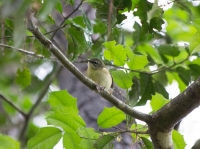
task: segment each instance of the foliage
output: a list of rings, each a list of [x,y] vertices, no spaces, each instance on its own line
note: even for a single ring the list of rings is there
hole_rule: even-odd
[[[169,101],[169,95],[166,90],[166,86],[176,81],[181,92],[200,75],[200,37],[199,33],[200,29],[199,10],[200,6],[193,6],[191,2],[176,0],[172,2],[168,2],[166,6],[173,4],[171,8],[164,10],[164,5],[157,6],[157,3],[151,3],[145,0],[115,0],[113,4],[113,9],[109,19],[109,5],[108,1],[100,0],[86,0],[75,6],[75,0],[67,0],[63,1],[57,0],[40,2],[40,0],[24,1],[5,0],[0,2],[1,10],[1,52],[0,67],[1,71],[0,80],[0,84],[1,92],[5,97],[0,108],[5,115],[0,113],[0,126],[5,126],[9,121],[12,122],[19,112],[29,122],[22,127],[27,130],[25,137],[25,142],[23,142],[29,149],[38,148],[51,148],[55,146],[62,137],[62,143],[64,148],[95,148],[100,149],[113,148],[112,144],[123,132],[130,132],[133,139],[133,144],[139,140],[143,141],[147,149],[153,148],[148,135],[139,134],[140,131],[145,132],[147,129],[146,125],[130,124],[125,113],[114,107],[109,108],[105,107],[101,114],[97,118],[97,123],[99,128],[111,128],[126,120],[127,127],[124,131],[108,132],[106,133],[86,127],[86,123],[80,115],[77,106],[77,99],[72,96],[66,91],[50,92],[48,96],[48,103],[41,104],[42,96],[43,91],[48,93],[48,85],[45,91],[45,84],[56,70],[57,62],[47,49],[38,42],[26,28],[26,18],[32,11],[36,24],[41,32],[53,41],[57,32],[62,31],[67,46],[67,50],[63,52],[72,63],[78,61],[80,55],[88,55],[88,57],[98,57],[106,61],[108,64],[113,66],[111,72],[114,82],[121,88],[126,90],[126,103],[131,106],[145,105],[149,99],[152,109],[152,113],[158,110]],[[46,113],[46,119],[48,126],[39,129],[29,118],[33,115],[33,111],[37,115]],[[127,21],[124,12],[128,12],[139,18],[134,24],[129,31],[121,26]],[[184,148],[185,144],[184,140],[178,132],[173,131],[173,140],[175,148],[180,149]],[[0,142],[6,142],[1,147],[6,148],[10,143],[13,148],[19,148],[19,143],[7,136],[0,135]],[[89,17],[82,7],[84,2],[96,9],[96,18],[91,21]],[[50,70],[45,74],[43,79],[39,79],[38,72],[45,65]],[[65,16],[66,6],[74,6],[74,11]],[[62,17],[63,22],[58,23],[57,16]],[[75,11],[79,11],[78,15],[72,17]],[[45,108],[35,109],[40,104]],[[56,85],[54,78],[50,83]],[[11,103],[7,102],[5,99],[9,99]],[[37,96],[37,101],[33,100]],[[92,37],[96,34],[97,38]],[[51,106],[50,110],[46,109]]]

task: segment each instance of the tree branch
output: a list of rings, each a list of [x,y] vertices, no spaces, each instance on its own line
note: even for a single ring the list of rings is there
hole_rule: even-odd
[[[45,85],[43,86],[41,91],[37,97],[35,104],[34,104],[28,113],[26,117],[24,125],[21,131],[20,136],[19,135],[20,140],[23,140],[26,133],[27,128],[29,123],[30,118],[31,120],[32,115],[35,110],[39,105],[41,102],[43,98],[46,94],[48,90],[50,85],[52,82],[56,77],[59,73],[61,71],[62,67],[60,64],[59,66],[57,66],[56,70],[53,70],[53,71],[46,82],[45,81]]]
[[[17,107],[9,100],[6,98],[1,94],[0,93],[0,98],[8,104],[17,111],[25,118],[27,117],[27,114],[25,113]]]
[[[66,17],[64,19],[59,26],[55,31],[52,36],[51,39],[52,40],[55,35],[60,28],[62,28],[62,26],[67,19],[74,13],[77,11],[82,4],[83,2],[83,0],[81,0],[80,4]]]
[[[152,115],[153,119],[157,121],[159,125],[165,128],[166,129],[170,129],[178,122],[184,117],[190,113],[193,110],[200,105],[200,76],[196,81],[191,84],[187,89],[172,100],[164,106],[159,110]]]
[[[148,123],[150,135],[155,148],[156,149],[160,149],[173,148],[172,133],[173,128],[175,125],[177,123],[183,118],[187,115],[193,110],[200,105],[200,76],[196,81],[191,84],[186,90],[173,99],[159,110],[156,112],[152,114],[152,122]],[[162,141],[162,140],[166,140],[167,141]]]
[[[5,47],[13,50],[17,50],[19,52],[24,54],[29,55],[36,57],[40,59],[48,59],[44,56],[39,54],[37,54],[33,52],[18,48],[4,44],[1,44],[0,42],[0,45],[1,47]],[[53,61],[54,61],[58,60],[53,57],[49,57],[51,58],[47,58]]]
[[[33,33],[33,34],[49,51],[57,58],[60,63],[64,65],[64,67],[68,69],[72,74],[84,84],[91,89],[96,91],[97,93],[97,85],[92,81],[80,72],[66,57],[56,46],[39,31],[37,27],[34,26],[31,20],[28,20],[28,30]],[[120,100],[112,95],[107,91],[105,90],[101,90],[99,93],[101,96],[121,110],[127,114],[138,119],[143,121],[148,122],[151,120],[151,116],[147,114],[145,114],[135,110],[131,107]]]

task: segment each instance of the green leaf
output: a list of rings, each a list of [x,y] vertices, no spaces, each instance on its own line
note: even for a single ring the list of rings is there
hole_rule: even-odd
[[[127,16],[123,14],[117,14],[117,18],[116,16],[117,22],[115,23],[119,24],[122,23],[126,18],[127,20]],[[127,1],[128,0],[126,0],[126,1]]]
[[[133,107],[137,102],[139,99],[140,94],[139,81],[135,76],[133,79],[133,83],[131,87],[131,88],[128,93],[129,97],[129,105]]]
[[[84,23],[89,31],[92,32],[93,28],[92,29],[92,25],[90,21],[83,11],[82,10],[83,19]]]
[[[176,70],[178,74],[181,79],[185,84],[185,85],[189,85],[190,81],[191,81],[191,77],[190,70],[186,70],[185,68],[179,66],[179,67],[176,68]]]
[[[176,1],[176,5],[177,3],[178,5],[180,8],[180,9],[184,10],[190,14],[191,15],[192,15],[192,11],[191,10],[185,2],[180,1]]]
[[[194,35],[190,41],[190,45],[189,48],[191,53],[193,54],[200,51],[200,35],[199,34],[195,34],[197,35]]]
[[[175,46],[167,44],[162,44],[164,45],[161,45],[158,47],[157,48],[160,53],[166,55],[174,57],[178,56],[180,53],[180,52],[177,46]]]
[[[157,81],[155,81],[154,84],[155,92],[159,93],[164,96],[164,97],[168,99],[169,97],[169,95],[165,88],[165,86],[161,83]]]
[[[77,129],[79,130],[77,131],[80,137],[83,137],[87,139],[98,139],[100,135],[100,134],[94,131],[94,128],[79,128],[81,129]]]
[[[20,143],[9,136],[4,135],[0,134],[0,140],[1,144],[0,145],[0,149],[20,149]]]
[[[148,64],[147,56],[145,55],[135,55],[131,49],[131,48],[127,46],[125,50],[126,50],[127,55],[129,59],[127,63],[127,64],[131,70],[135,70],[142,69]]]
[[[154,85],[152,81],[152,76],[147,74],[140,74],[140,94],[141,98],[137,104],[137,106],[143,105],[146,104],[147,100],[151,99],[152,94],[156,94],[155,93]]]
[[[63,9],[62,11],[62,5],[61,1],[58,1],[56,5],[55,4],[55,9],[60,13],[62,13]]]
[[[114,137],[110,135],[104,135],[101,137],[96,141],[94,143],[93,147],[96,149],[103,149],[108,146],[110,146],[110,144],[114,139],[116,137]]]
[[[170,101],[166,99],[163,97],[164,96],[158,93],[154,94],[156,95],[153,95],[150,103],[151,107],[154,112],[158,110],[162,107],[167,103]]]
[[[178,73],[174,72],[171,73],[167,72],[166,73],[167,77],[170,82],[173,82],[171,81],[176,80],[178,84],[180,91],[183,92],[186,88],[187,87],[180,77],[179,77]]]
[[[22,71],[19,69],[17,71],[15,79],[15,82],[23,89],[29,85],[31,84],[31,73],[28,68],[24,67]]]
[[[194,19],[193,21],[193,25],[197,30],[199,33],[200,29],[200,19]]]
[[[59,106],[59,105],[68,107],[69,108],[71,107],[78,112],[77,105],[77,99],[69,94],[66,90],[60,90],[62,91],[58,91],[50,92],[49,95],[48,100],[49,104],[53,107]]]
[[[153,29],[157,29],[159,32],[162,28],[162,24],[164,24],[163,18],[162,20],[160,17],[155,17],[151,19],[150,22],[150,32],[153,32]]]
[[[29,140],[28,143],[28,149],[47,149],[47,148],[49,149],[54,147],[58,142],[61,138],[62,136],[62,132],[58,128],[52,127],[45,127],[41,128],[37,135]]]
[[[47,17],[51,12],[58,1],[57,0],[47,1],[49,0],[44,0],[42,4],[42,7],[38,13],[39,20],[40,19],[43,21],[47,19]]]
[[[83,139],[82,139],[80,144],[79,145],[84,147],[84,149],[94,149],[92,148],[94,141],[94,140],[98,139],[100,135],[101,134],[96,133],[93,128],[82,128],[84,129],[80,129],[79,128],[78,133],[81,138],[85,138]]]
[[[89,46],[85,38],[85,36],[83,30],[77,27],[73,26],[73,27],[68,28],[68,32],[67,37],[69,43],[68,44],[68,52],[69,56],[71,54],[72,59],[74,59],[81,54],[87,50]]]
[[[126,73],[122,70],[116,70],[118,71],[113,71],[111,72],[114,82],[120,87],[124,89],[126,89],[130,88],[132,84],[132,80],[131,76],[127,73]]]
[[[141,138],[145,145],[147,149],[154,149],[153,143],[148,139],[144,137],[141,137]]]
[[[48,123],[48,124],[58,126],[60,127],[67,132],[72,133],[74,133],[78,128],[82,128],[86,126],[86,125],[84,121],[73,108],[69,108],[62,106],[52,109],[55,111],[51,111],[47,117],[46,119]]]
[[[149,29],[149,23],[146,21],[148,20],[147,15],[148,11],[152,8],[152,3],[149,2],[145,0],[140,0],[137,6],[137,11],[134,11],[134,16],[138,16],[140,19],[142,23],[142,33],[144,34],[148,33]]]
[[[79,145],[81,141],[80,135],[79,137],[78,133],[74,132],[74,133],[65,132],[63,136],[63,144],[64,148],[68,149],[66,148],[73,149],[80,149],[83,148]]]
[[[97,119],[98,126],[102,128],[109,128],[113,126],[117,125],[123,121],[124,119],[125,121],[125,114],[120,110],[115,107],[110,108],[106,108],[106,106],[103,111],[100,114]]]
[[[98,33],[102,34],[106,32],[107,31],[107,27],[106,24],[97,20],[95,26],[94,24],[93,31],[94,33]]]
[[[163,63],[163,61],[157,50],[153,48],[153,47],[148,44],[140,44],[139,46],[138,44],[137,51],[144,55],[148,55],[156,62],[154,63],[161,64]]]
[[[114,6],[118,8],[116,9],[124,10],[121,12],[126,11],[127,11],[128,8],[128,12],[130,12],[132,5],[132,0],[121,0],[119,1],[112,1],[114,2]]]
[[[103,44],[106,48],[106,50],[104,52],[104,57],[108,60],[113,60],[115,65],[120,66],[122,66],[126,63],[124,62],[126,59],[126,53],[124,47],[121,45],[114,45],[117,43],[114,41],[108,41],[110,42],[106,42]]]
[[[82,16],[78,16],[74,18],[73,17],[72,21],[74,25],[83,29],[87,27],[86,26],[83,20],[83,17]]]
[[[132,0],[132,8],[131,8],[133,11],[138,4],[140,0]]]
[[[186,143],[185,143],[183,135],[181,135],[178,131],[174,130],[172,132],[172,137],[174,148],[175,149],[184,149],[186,145]]]

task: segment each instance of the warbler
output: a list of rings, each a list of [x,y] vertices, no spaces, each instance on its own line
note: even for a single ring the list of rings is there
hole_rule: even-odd
[[[107,91],[112,92],[113,84],[113,80],[111,75],[109,71],[105,66],[105,65],[102,60],[101,60],[98,58],[93,58],[91,59],[87,59],[88,63],[88,67],[86,73],[87,77],[88,77],[98,84],[99,85],[105,88]]]

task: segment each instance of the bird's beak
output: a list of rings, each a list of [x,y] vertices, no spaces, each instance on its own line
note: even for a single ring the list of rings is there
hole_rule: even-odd
[[[89,62],[92,60],[86,58],[86,61]]]

